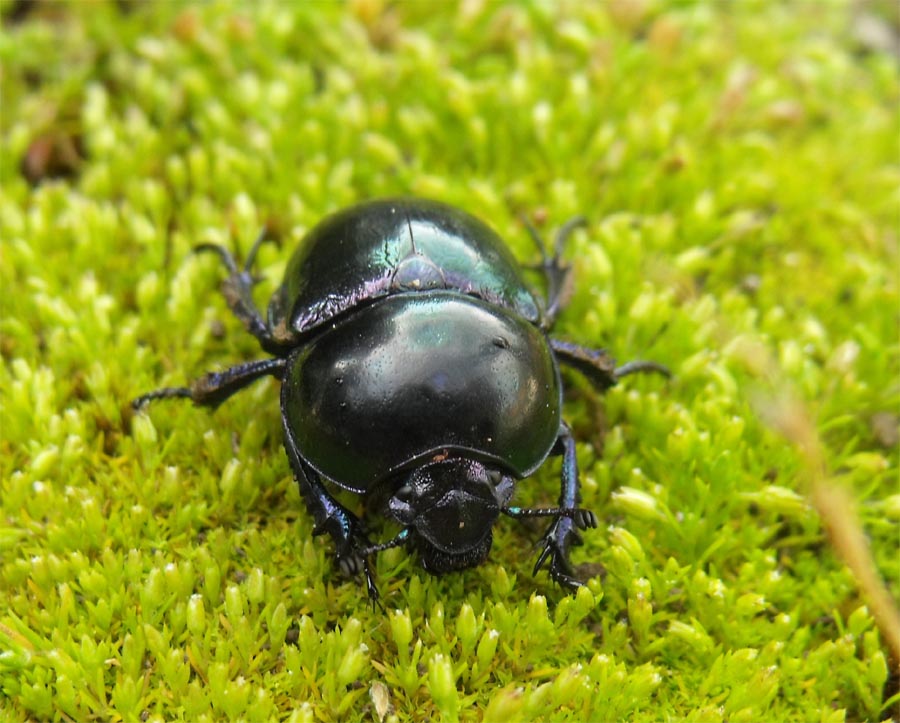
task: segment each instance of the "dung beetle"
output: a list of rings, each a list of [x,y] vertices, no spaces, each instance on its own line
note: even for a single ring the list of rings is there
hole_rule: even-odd
[[[598,526],[595,514],[580,507],[575,441],[561,414],[562,388],[559,364],[574,368],[602,391],[632,372],[669,372],[658,363],[639,361],[617,367],[607,351],[590,349],[547,336],[566,297],[571,273],[560,257],[564,242],[580,218],[562,227],[551,255],[536,232],[529,227],[540,253],[547,290],[546,300],[532,294],[520,268],[500,237],[483,222],[456,208],[426,199],[387,199],[358,204],[324,219],[305,236],[289,260],[282,285],[272,295],[265,321],[251,297],[257,280],[251,271],[264,231],[241,269],[227,249],[210,243],[197,248],[217,254],[229,272],[221,287],[227,306],[270,356],[199,377],[187,387],[162,388],[133,400],[135,409],[155,399],[181,397],[212,409],[257,379],[269,375],[279,378],[284,445],[303,500],[315,523],[314,534],[328,533],[334,541],[337,565],[347,574],[364,573],[370,599],[379,599],[368,558],[375,553],[402,544],[416,551],[425,570],[440,574],[476,566],[486,559],[492,544],[492,528],[501,513],[512,518],[551,517],[534,570],[535,574],[548,560],[550,577],[566,587],[579,587],[568,558],[569,547],[580,542],[579,530]],[[551,454],[563,456],[558,507],[522,508],[511,504],[517,481],[534,473]],[[380,513],[402,527],[398,535],[373,545],[360,519],[334,498],[324,481],[379,502]]]

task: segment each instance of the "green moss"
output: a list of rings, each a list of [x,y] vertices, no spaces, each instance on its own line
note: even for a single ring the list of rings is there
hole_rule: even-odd
[[[449,720],[880,720],[891,714],[886,649],[851,575],[837,558],[804,494],[802,460],[756,414],[771,382],[796,388],[814,417],[830,472],[853,493],[880,572],[900,597],[900,497],[897,486],[900,345],[897,337],[900,80],[897,57],[875,50],[859,19],[896,33],[898,18],[890,5],[739,3],[388,4],[359,0],[353,3],[39,4],[23,18],[3,2],[0,230],[3,239],[0,392],[0,710],[6,719],[134,719]],[[589,585],[572,597],[530,573],[540,527],[502,523],[488,564],[464,574],[431,578],[401,549],[382,554],[377,577],[389,612],[372,611],[360,586],[334,573],[329,543],[313,537],[281,448],[275,384],[263,382],[212,414],[172,402],[133,418],[127,402],[137,394],[258,353],[217,296],[218,267],[189,249],[209,239],[247,249],[264,222],[280,231],[286,247],[262,249],[260,301],[279,279],[290,245],[324,214],[353,201],[394,192],[435,196],[491,221],[524,261],[534,254],[518,216],[534,217],[547,233],[577,212],[590,218],[569,245],[579,286],[557,330],[563,337],[670,364],[675,380],[631,379],[599,400],[576,379],[565,410],[576,431],[586,504],[608,524],[574,553]],[[524,503],[553,499],[557,463],[520,488]],[[762,348],[778,363],[778,379],[765,379],[749,348]]]

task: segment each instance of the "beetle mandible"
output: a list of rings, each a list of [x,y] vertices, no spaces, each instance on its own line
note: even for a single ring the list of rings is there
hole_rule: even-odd
[[[546,299],[533,294],[505,243],[486,224],[456,208],[430,200],[401,198],[372,201],[347,208],[323,220],[306,235],[289,260],[281,286],[272,294],[266,321],[251,298],[256,279],[251,271],[264,231],[241,268],[226,248],[208,243],[196,248],[217,254],[229,272],[221,287],[228,307],[270,356],[203,375],[186,387],[161,388],[133,400],[136,409],[155,399],[181,397],[212,409],[257,379],[270,375],[279,378],[284,445],[302,497],[315,522],[314,534],[328,533],[334,542],[337,565],[347,574],[363,573],[371,600],[379,599],[368,558],[379,551],[402,545],[415,549],[425,570],[437,575],[478,565],[486,559],[492,544],[492,529],[499,516],[552,518],[533,572],[549,561],[549,575],[570,589],[579,586],[568,558],[570,545],[580,543],[579,530],[598,526],[595,514],[579,507],[579,484],[574,437],[562,417],[561,363],[578,371],[602,391],[633,372],[669,372],[655,362],[636,361],[617,367],[611,355],[548,336],[565,300],[571,274],[561,255],[565,239],[582,220],[575,219],[560,229],[552,254],[529,226],[539,250],[547,289]],[[563,456],[558,507],[522,508],[511,504],[517,482],[535,472],[551,454]],[[402,526],[395,538],[373,545],[360,519],[335,499],[324,482],[382,501],[383,515]]]

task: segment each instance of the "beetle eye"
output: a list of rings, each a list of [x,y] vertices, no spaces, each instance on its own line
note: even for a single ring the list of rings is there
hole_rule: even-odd
[[[388,509],[391,515],[399,522],[405,525],[412,524],[416,517],[416,513],[411,504],[413,498],[414,492],[411,486],[407,485],[403,485],[392,495],[388,502]]]
[[[503,477],[502,473],[498,470],[488,470],[487,475],[491,483],[495,486],[499,485]]]

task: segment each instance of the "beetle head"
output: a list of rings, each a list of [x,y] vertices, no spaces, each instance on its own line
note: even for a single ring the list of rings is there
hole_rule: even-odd
[[[429,463],[413,472],[405,484],[395,492],[388,502],[388,513],[411,533],[410,541],[418,547],[423,567],[430,572],[439,574],[478,565],[488,556],[492,542],[492,527],[509,495],[503,484],[495,485],[503,478],[479,462],[461,458],[450,458]]]

